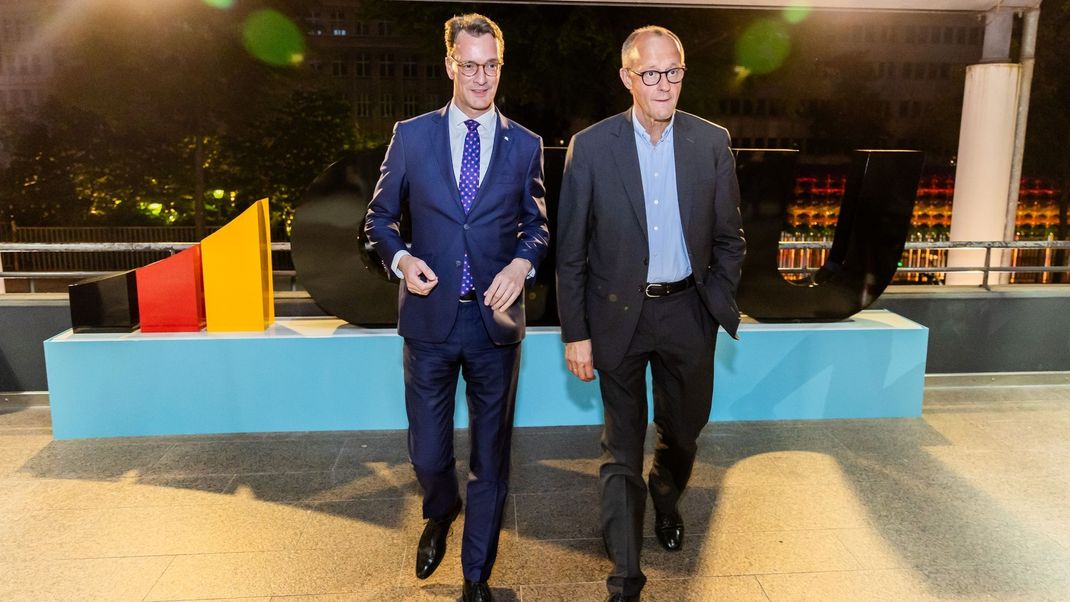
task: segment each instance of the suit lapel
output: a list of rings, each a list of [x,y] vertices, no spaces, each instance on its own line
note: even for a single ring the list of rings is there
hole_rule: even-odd
[[[674,161],[675,165],[678,205],[685,241],[689,240],[689,227],[692,221],[690,218],[694,204],[693,186],[698,179],[693,163],[689,158],[694,156],[693,149],[695,141],[685,119],[680,119],[680,113],[677,111],[673,126]]]
[[[432,144],[432,155],[437,164],[440,174],[445,180],[447,188],[456,206],[463,212],[463,207],[461,203],[457,183],[454,177],[452,162],[452,153],[450,144],[448,110],[450,105],[446,105],[443,109],[438,112],[438,123],[434,129]]]
[[[645,204],[642,181],[630,109],[620,116],[618,129],[616,133],[618,140],[613,146],[613,155],[629,200],[639,222],[645,241],[647,230],[647,224],[645,212]]]
[[[475,211],[481,200],[485,195],[491,184],[502,169],[511,148],[511,137],[509,133],[510,126],[509,122],[505,117],[498,113],[491,157],[486,173],[480,183],[474,200],[470,212]]]

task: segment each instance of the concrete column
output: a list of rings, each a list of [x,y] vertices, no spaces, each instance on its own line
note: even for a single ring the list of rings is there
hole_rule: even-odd
[[[988,241],[1003,240],[1011,175],[1018,102],[1020,65],[1012,63],[973,64],[967,68],[957,162],[950,237],[952,241]],[[981,266],[984,261],[984,250],[954,250],[949,253],[948,266]],[[979,285],[982,281],[982,273],[948,273],[947,284],[964,285]],[[990,265],[1002,265],[1002,251],[993,250]]]

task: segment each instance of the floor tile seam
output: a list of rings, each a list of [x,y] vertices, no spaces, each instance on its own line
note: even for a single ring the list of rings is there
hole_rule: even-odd
[[[532,497],[544,495],[569,494],[581,493],[586,494],[593,494],[597,495],[598,493],[597,489],[593,491],[589,489],[570,489],[568,490],[556,490],[536,492],[535,491],[527,492],[528,491],[513,492],[509,495],[513,495],[517,497]]]
[[[175,556],[172,556],[170,560],[164,568],[153,582],[150,587],[148,587],[145,593],[141,598],[142,602],[148,599],[148,598],[152,592],[158,584],[160,580],[167,572],[174,563],[176,558]]]

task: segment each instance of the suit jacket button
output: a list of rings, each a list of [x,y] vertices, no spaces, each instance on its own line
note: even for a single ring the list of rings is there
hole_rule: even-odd
[[[643,260],[643,264],[644,266],[648,266],[649,261],[648,258],[645,257]]]
[[[469,223],[468,225],[467,223],[463,225],[463,229],[465,230],[469,230]]]
[[[460,260],[456,260],[455,262],[455,266],[458,267],[459,267],[462,265],[462,261]]]

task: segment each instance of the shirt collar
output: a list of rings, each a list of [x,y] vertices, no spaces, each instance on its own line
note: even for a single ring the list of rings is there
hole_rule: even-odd
[[[466,129],[464,122],[470,118],[460,110],[452,100],[451,100],[448,112],[448,119],[452,127]],[[492,107],[475,119],[480,125],[483,131],[493,131],[493,126],[497,117],[497,111],[496,106],[492,105]]]
[[[634,105],[631,112],[633,127],[637,135],[648,144],[651,144],[651,140],[650,136],[638,119],[636,113]],[[672,132],[675,119],[675,111],[674,111],[669,123],[659,139],[658,144],[660,144],[670,137],[671,132]]]

